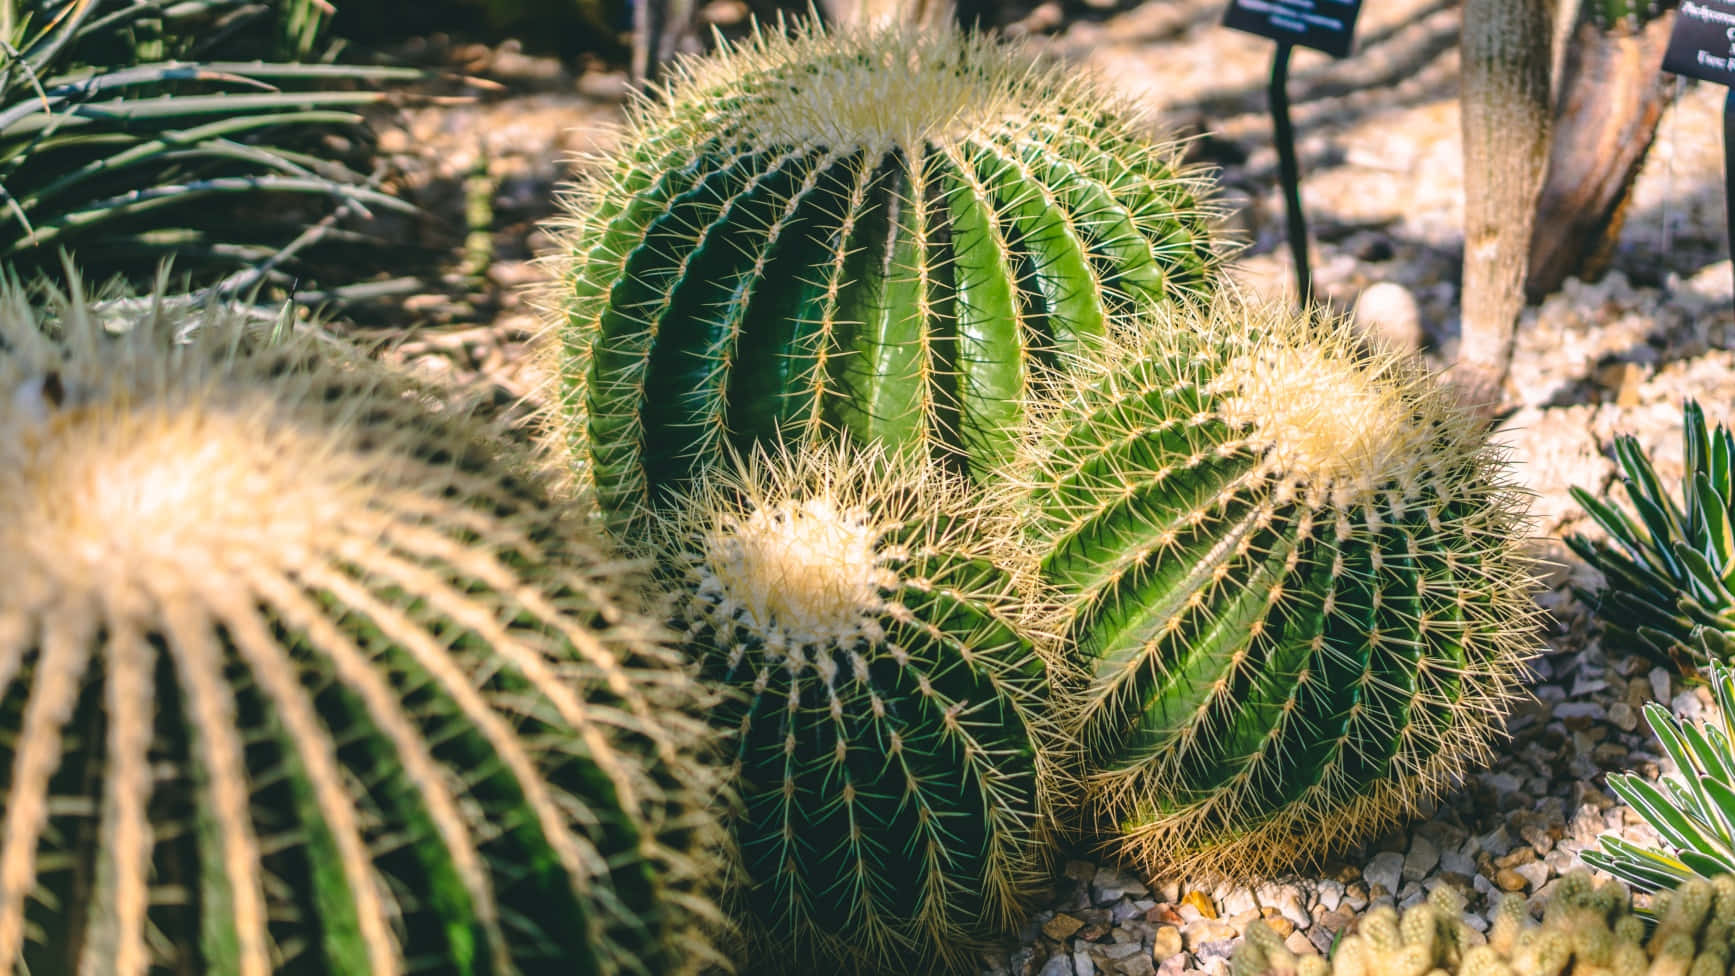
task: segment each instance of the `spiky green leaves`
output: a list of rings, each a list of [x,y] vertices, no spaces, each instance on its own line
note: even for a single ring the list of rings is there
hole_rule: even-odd
[[[1637,519],[1575,487],[1571,493],[1610,538],[1608,542],[1573,535],[1567,540],[1573,551],[1602,573],[1607,581],[1606,593],[1584,595],[1610,635],[1660,661],[1692,668],[1695,664],[1735,658],[1735,437],[1723,424],[1708,432],[1704,413],[1695,401],[1686,402],[1683,417],[1684,468],[1678,501],[1667,492],[1637,441],[1626,434],[1615,439],[1614,452],[1621,469],[1623,486]]]
[[[874,452],[822,449],[771,459],[761,454],[735,472],[708,472],[656,522],[690,647],[709,679],[740,692],[713,713],[717,725],[735,734],[735,785],[742,802],[733,824],[743,863],[736,899],[764,965],[775,970],[837,965],[852,973],[962,971],[979,948],[1017,923],[1025,899],[1046,881],[1038,781],[1044,766],[1045,669],[1016,622],[1020,588],[991,558],[1007,531],[969,504],[962,481]]]
[[[1600,838],[1600,849],[1583,853],[1585,863],[1616,876],[1646,892],[1675,887],[1694,877],[1709,877],[1735,871],[1735,723],[1735,673],[1714,664],[1709,675],[1719,710],[1719,721],[1696,727],[1676,720],[1664,706],[1651,702],[1644,710],[1647,721],[1677,771],[1654,784],[1632,774],[1610,774],[1608,786],[1657,832],[1668,850],[1645,849],[1613,834]]]
[[[691,966],[689,929],[708,916],[690,892],[706,873],[708,775],[692,756],[703,735],[699,696],[652,623],[615,594],[620,565],[571,535],[555,508],[460,417],[434,415],[427,400],[304,340],[265,344],[225,312],[190,320],[154,302],[99,308],[73,298],[40,315],[13,289],[0,299],[0,729],[0,961],[35,972],[140,975],[152,970],[223,973],[570,972],[659,976]]]
[[[1126,112],[1088,84],[982,39],[894,30],[832,37],[807,30],[790,39],[767,33],[712,60],[685,64],[664,100],[638,108],[623,148],[573,196],[561,282],[551,302],[562,321],[562,422],[595,482],[604,510],[630,520],[724,447],[842,427],[864,441],[907,446],[970,470],[1011,453],[1011,432],[1043,366],[1103,330],[1106,317],[1135,300],[1203,291],[1213,268],[1198,184],[1177,167],[1172,152],[1140,142]]]
[[[1091,676],[1068,720],[1088,777],[1083,826],[1107,843],[1152,868],[1239,875],[1309,858],[1377,829],[1439,791],[1480,754],[1518,680],[1517,662],[1533,645],[1529,575],[1519,552],[1524,504],[1476,421],[1415,367],[1392,355],[1364,354],[1348,327],[1225,299],[1208,308],[1158,312],[1133,339],[1112,342],[1080,364],[1070,392],[1045,409],[1031,455],[1016,471],[1045,578],[1060,592],[1061,624]]]

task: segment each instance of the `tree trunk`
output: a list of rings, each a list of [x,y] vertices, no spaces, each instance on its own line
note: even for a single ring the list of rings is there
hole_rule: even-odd
[[[1673,23],[1673,11],[1638,29],[1621,24],[1605,31],[1587,19],[1577,27],[1564,67],[1550,159],[1531,244],[1526,293],[1534,302],[1559,288],[1567,276],[1596,277],[1606,269],[1639,170],[1652,143],[1668,97],[1669,81],[1659,71]]]
[[[1551,110],[1549,87],[1555,6],[1553,0],[1466,0],[1463,14],[1461,103],[1466,201],[1461,335],[1457,379],[1471,397],[1496,409],[1511,361],[1516,322],[1524,300],[1523,289],[1536,204],[1547,163]]]
[[[895,23],[903,23],[931,29],[951,24],[955,16],[952,0],[823,0],[822,7],[826,22],[833,27],[872,27]]]

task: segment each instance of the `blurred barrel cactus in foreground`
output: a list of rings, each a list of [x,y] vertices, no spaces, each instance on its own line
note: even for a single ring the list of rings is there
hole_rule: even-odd
[[[657,519],[665,561],[680,592],[678,615],[706,677],[738,692],[714,713],[717,725],[735,734],[735,783],[742,805],[734,824],[744,871],[734,898],[753,938],[754,962],[773,971],[879,973],[971,972],[977,951],[1016,927],[1030,897],[1047,883],[1048,838],[1042,793],[1048,756],[1046,668],[1018,621],[1029,594],[993,560],[1004,553],[1011,528],[972,501],[966,483],[921,460],[841,445],[772,458],[760,453],[737,470],[708,470]]]
[[[1525,503],[1475,419],[1417,366],[1393,355],[1364,353],[1349,328],[1274,307],[1246,307],[1225,297],[1208,310],[1172,308],[1079,365],[1072,390],[1044,410],[1029,459],[1013,468],[1045,577],[1059,592],[1063,631],[1091,676],[1065,723],[1082,748],[1086,832],[1153,870],[1243,877],[1309,859],[1382,828],[1444,790],[1465,767],[1481,760],[1520,678],[1520,661],[1536,643],[1527,559],[1521,558]]]
[[[1198,180],[1178,167],[1175,152],[1143,141],[1129,111],[1073,71],[1044,66],[984,38],[892,28],[828,36],[806,28],[792,38],[766,33],[715,57],[682,64],[665,98],[636,107],[622,148],[570,194],[560,282],[549,302],[560,321],[561,424],[616,523],[633,520],[721,448],[782,435],[794,440],[826,427],[939,457],[968,472],[1009,455],[1017,418],[1044,364],[1104,330],[1105,319],[1135,301],[1207,291],[1214,268]]]
[[[715,916],[695,894],[717,848],[705,808],[715,776],[696,761],[706,705],[653,624],[614,592],[621,565],[573,537],[554,506],[461,416],[435,414],[430,400],[303,339],[260,339],[227,313],[175,314],[159,299],[113,314],[73,296],[36,309],[12,286],[0,296],[0,722],[0,963],[38,973],[520,973],[669,974],[706,961],[694,928]]]

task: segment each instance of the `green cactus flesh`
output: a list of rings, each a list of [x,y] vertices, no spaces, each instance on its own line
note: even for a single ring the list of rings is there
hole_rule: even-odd
[[[0,294],[0,737],[0,960],[8,971],[142,976],[148,972],[270,973],[671,974],[705,963],[694,925],[717,915],[698,896],[722,831],[705,829],[709,790],[718,777],[693,758],[709,736],[699,711],[707,704],[657,625],[615,594],[620,563],[569,534],[551,502],[462,416],[433,414],[429,399],[310,339],[254,340],[232,312],[177,314],[164,298],[126,306],[61,299],[38,309],[11,288]]]
[[[1163,311],[1138,338],[1110,344],[1077,371],[1074,388],[1044,411],[1020,485],[1044,576],[1060,594],[1063,629],[1092,675],[1067,723],[1081,747],[1088,783],[1083,828],[1150,867],[1239,875],[1304,860],[1382,826],[1437,792],[1482,753],[1534,637],[1527,565],[1519,554],[1523,503],[1475,420],[1405,359],[1362,353],[1347,327],[1223,300],[1210,308]]]
[[[1643,917],[1633,910],[1630,892],[1614,880],[1597,885],[1589,871],[1581,868],[1563,877],[1547,897],[1540,923],[1533,921],[1523,897],[1508,894],[1501,899],[1484,943],[1463,917],[1464,899],[1449,885],[1436,886],[1428,900],[1398,913],[1388,905],[1369,910],[1341,940],[1331,959],[1292,953],[1263,922],[1254,922],[1230,961],[1233,976],[1609,976],[1728,976],[1735,947],[1735,877],[1723,875],[1711,880],[1695,879],[1677,891],[1659,894]],[[1654,930],[1645,924],[1645,917],[1656,919]]]
[[[1198,181],[1178,169],[1173,152],[1141,142],[1125,111],[1089,84],[982,39],[885,30],[834,37],[804,31],[792,39],[766,34],[710,60],[686,64],[664,100],[638,108],[623,150],[576,190],[563,248],[567,265],[551,303],[563,318],[561,425],[591,471],[605,512],[639,513],[719,448],[831,428],[949,458],[960,468],[1007,455],[1021,404],[1041,370],[1132,300],[1203,291],[1213,268]]]
[[[655,523],[681,595],[679,615],[706,677],[740,693],[715,712],[716,724],[736,734],[736,787],[742,806],[733,826],[743,864],[736,901],[766,969],[807,973],[817,965],[864,973],[968,972],[973,952],[1018,924],[1027,897],[1047,882],[1038,789],[1046,754],[1038,750],[1046,671],[1015,619],[1017,581],[991,562],[987,549],[996,532],[981,514],[945,501],[965,497],[964,485],[918,461],[840,446],[770,460],[762,454],[732,474],[704,473]]]
[[[1666,3],[1655,0],[1586,0],[1583,11],[1602,31],[1612,31],[1618,28],[1633,31],[1641,29],[1675,5],[1672,0]]]

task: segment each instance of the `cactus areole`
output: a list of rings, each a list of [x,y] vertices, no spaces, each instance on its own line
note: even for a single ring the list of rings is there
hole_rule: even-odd
[[[1519,555],[1524,498],[1506,484],[1502,465],[1474,420],[1404,359],[1362,353],[1348,331],[1274,308],[1250,310],[1224,300],[1204,314],[1153,323],[1141,344],[1111,347],[1048,412],[1027,488],[1044,574],[1062,595],[1063,623],[1093,676],[1068,724],[1084,751],[1088,830],[1152,868],[1242,876],[1303,860],[1380,828],[1445,786],[1484,750],[1502,701],[1518,687],[1517,662],[1533,641],[1527,565]]]
[[[587,458],[604,510],[631,514],[654,502],[720,446],[830,429],[948,457],[962,470],[1007,454],[1021,404],[1045,363],[1104,330],[1105,318],[1130,301],[1204,290],[1212,267],[1198,182],[1178,170],[1173,152],[1141,141],[1127,112],[1085,82],[980,38],[884,29],[840,36],[763,34],[710,60],[685,63],[661,100],[638,106],[623,148],[572,195],[555,307],[563,317],[563,423],[578,455]]]

